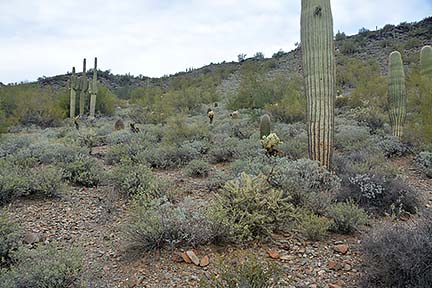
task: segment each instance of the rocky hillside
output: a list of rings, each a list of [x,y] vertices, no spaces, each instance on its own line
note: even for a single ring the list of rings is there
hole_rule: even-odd
[[[392,25],[387,25],[382,28],[375,31],[368,31],[364,29],[357,34],[352,36],[346,36],[341,32],[337,33],[336,38],[336,50],[337,56],[343,55],[359,59],[364,61],[375,60],[381,65],[382,72],[385,73],[387,66],[387,58],[390,52],[394,50],[398,50],[402,52],[404,56],[404,60],[408,66],[417,61],[415,52],[418,52],[422,46],[432,44],[432,17],[428,17],[419,22],[411,23],[402,23],[396,26]],[[166,76],[161,78],[137,77],[130,75],[115,75],[107,71],[100,71],[99,74],[100,81],[111,90],[116,92],[122,89],[132,89],[137,87],[160,86],[167,87],[175,77],[186,76],[193,78],[208,73],[213,73],[218,70],[228,71],[232,74],[226,79],[218,89],[223,93],[230,93],[236,89],[238,85],[240,67],[249,61],[257,61],[262,63],[263,65],[270,62],[269,76],[279,73],[286,73],[301,72],[301,50],[299,45],[295,50],[286,53],[282,52],[275,53],[272,58],[260,59],[249,58],[242,62],[225,62],[217,64],[212,64],[187,72],[180,72],[174,75]],[[65,74],[52,77],[41,78],[38,81],[41,86],[50,85],[56,88],[66,87],[70,74]],[[87,74],[91,77],[91,69]]]

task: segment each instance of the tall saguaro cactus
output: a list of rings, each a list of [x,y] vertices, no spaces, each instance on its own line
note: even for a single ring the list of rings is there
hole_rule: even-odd
[[[423,137],[426,143],[432,143],[432,47],[428,45],[421,48],[420,58],[422,81],[421,90],[421,105],[420,109],[422,126]]]
[[[90,101],[90,118],[94,118],[95,114],[96,100],[97,93],[98,91],[97,72],[97,59],[95,56],[94,64],[93,77],[92,82],[91,82],[89,87],[91,96]]]
[[[406,106],[407,102],[406,93],[405,77],[404,68],[401,55],[399,51],[395,51],[390,54],[389,59],[389,78],[388,95],[389,111],[390,121],[392,128],[392,134],[397,137],[402,138],[403,134],[403,126],[405,121],[406,115]]]
[[[303,70],[304,75],[307,101],[308,143],[309,157],[313,160],[319,161],[322,166],[329,168],[333,152],[334,136],[334,113],[336,90],[335,81],[336,76],[333,31],[333,21],[331,9],[330,0],[301,0],[301,39]]]
[[[85,99],[88,89],[88,82],[86,74],[86,60],[84,57],[83,62],[83,72],[81,76],[79,86],[80,84],[80,98],[79,109],[80,107],[79,115],[82,116],[84,115],[85,107]]]
[[[78,79],[75,72],[75,67],[73,67],[72,70],[72,75],[70,81],[70,117],[72,120],[75,116],[76,100],[76,94],[79,87]]]
[[[421,49],[420,58],[421,70],[422,76],[427,77],[430,79],[428,80],[432,80],[432,47],[428,45],[426,46],[425,46]]]

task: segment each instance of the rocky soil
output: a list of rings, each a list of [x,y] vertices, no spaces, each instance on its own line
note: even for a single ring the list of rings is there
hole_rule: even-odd
[[[359,249],[362,234],[373,228],[368,227],[352,236],[345,236],[333,234],[326,240],[318,242],[308,242],[302,240],[294,234],[273,235],[273,243],[265,244],[255,243],[246,247],[232,246],[215,246],[199,247],[194,251],[198,257],[209,256],[209,266],[203,267],[182,261],[178,256],[183,250],[165,250],[131,256],[124,252],[121,229],[127,221],[127,203],[109,187],[103,187],[92,189],[68,187],[60,199],[28,199],[15,201],[6,208],[10,218],[21,224],[25,232],[25,245],[32,246],[57,242],[66,247],[73,245],[80,247],[84,250],[86,271],[92,287],[198,287],[198,280],[212,272],[221,260],[230,263],[240,261],[244,255],[255,255],[258,259],[270,261],[282,267],[284,274],[280,287],[334,287],[355,287],[362,270],[361,253]],[[432,179],[425,179],[412,165],[412,158],[403,158],[392,161],[407,177],[407,181],[424,193],[427,199],[426,206],[431,208],[432,200]],[[206,191],[202,181],[185,177],[180,170],[155,172],[158,177],[166,177],[184,187],[190,197],[210,201],[213,194]],[[103,147],[94,149],[94,154],[99,156],[107,149]],[[373,222],[385,222],[389,219],[373,220]],[[224,166],[214,167],[223,171]],[[372,227],[379,224],[373,223]]]

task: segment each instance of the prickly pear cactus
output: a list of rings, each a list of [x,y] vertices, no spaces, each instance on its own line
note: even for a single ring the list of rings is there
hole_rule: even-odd
[[[270,134],[271,130],[271,119],[269,115],[267,114],[266,114],[262,116],[260,120],[260,139],[263,139],[263,137],[267,137]]]
[[[72,75],[70,81],[70,117],[72,120],[75,116],[76,100],[76,94],[79,87],[78,79],[75,72],[75,67],[73,67],[72,70]]]
[[[331,9],[330,0],[301,0],[301,40],[303,71],[304,75],[307,100],[308,145],[309,157],[313,160],[319,161],[321,165],[329,168],[333,152],[334,134],[334,115],[336,91],[336,76],[333,33],[333,21]]]
[[[79,114],[81,116],[83,116],[85,111],[85,100],[88,90],[88,82],[86,74],[86,60],[84,57],[83,64],[83,72],[80,78],[79,89],[80,87],[80,101],[79,105],[80,109]]]
[[[428,45],[426,46],[425,46],[421,49],[420,58],[421,70],[422,76],[426,76],[427,77],[432,78],[432,47]]]
[[[389,59],[389,80],[388,93],[389,111],[390,121],[392,128],[392,134],[397,137],[402,138],[403,134],[403,126],[405,121],[406,115],[406,107],[407,101],[406,94],[405,77],[404,68],[401,55],[398,51],[395,51],[390,54]]]
[[[95,114],[96,98],[98,90],[97,73],[97,58],[95,58],[93,74],[93,78],[89,88],[91,96],[90,101],[90,118],[94,118]]]

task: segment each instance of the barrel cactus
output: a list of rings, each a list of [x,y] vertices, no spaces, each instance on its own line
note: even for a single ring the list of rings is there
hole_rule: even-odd
[[[271,120],[269,115],[267,114],[265,114],[261,117],[260,122],[260,139],[263,139],[263,137],[267,137],[270,134],[271,130]]]
[[[88,82],[86,74],[86,60],[84,57],[83,64],[83,72],[80,78],[79,84],[80,92],[80,98],[79,107],[80,109],[79,114],[80,116],[84,115],[85,109],[85,101],[86,95],[88,91]]]
[[[76,94],[79,87],[79,84],[77,76],[76,77],[75,67],[72,68],[72,73],[70,81],[70,117],[72,120],[75,116],[76,100]]]
[[[403,134],[403,126],[405,121],[406,115],[406,108],[407,102],[405,81],[405,77],[404,68],[401,55],[399,51],[395,51],[390,54],[389,59],[389,76],[388,97],[389,111],[390,121],[392,128],[392,134],[397,137],[402,138]]]
[[[329,168],[333,152],[334,136],[334,117],[336,90],[335,53],[333,34],[333,21],[330,0],[301,0],[301,40],[303,71],[304,75],[307,100],[308,147],[309,153],[309,157],[313,160],[319,161],[321,165]]]
[[[428,45],[426,46],[424,46],[421,50],[420,56],[421,72],[423,76],[427,77],[432,78],[432,47]]]
[[[89,88],[91,96],[90,101],[90,118],[94,118],[95,114],[96,100],[96,96],[98,91],[97,72],[97,58],[95,58],[94,64],[93,77],[92,81],[90,84]]]

